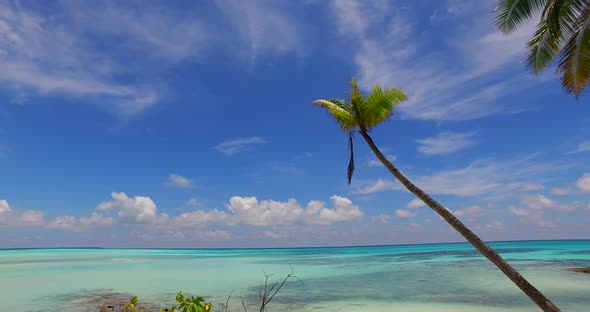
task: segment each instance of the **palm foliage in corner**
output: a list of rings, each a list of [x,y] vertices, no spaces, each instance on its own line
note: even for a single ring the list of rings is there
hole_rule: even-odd
[[[576,96],[581,95],[585,88],[590,82],[590,0],[498,0],[495,19],[497,27],[507,35],[516,29],[524,20],[532,18],[538,14],[540,18],[536,31],[527,44],[527,52],[526,65],[537,75],[551,65],[554,60],[559,57],[557,72],[561,80],[562,87],[570,93]]]

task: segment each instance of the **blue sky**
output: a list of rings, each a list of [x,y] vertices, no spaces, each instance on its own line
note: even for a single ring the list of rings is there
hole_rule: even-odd
[[[352,186],[346,186],[347,138],[325,112],[309,104],[316,98],[345,98],[350,78],[354,76],[365,91],[377,83],[406,90],[411,100],[399,106],[393,119],[373,131],[375,141],[407,176],[453,211],[486,240],[590,237],[590,137],[590,107],[586,95],[577,100],[562,91],[552,69],[535,77],[522,66],[524,45],[535,24],[529,22],[509,37],[493,29],[493,1],[239,1],[221,0],[209,2],[166,2],[74,1],[0,1],[0,247],[62,246],[249,247],[418,243],[462,240],[441,219],[401,187],[375,159],[359,136],[356,141],[357,169]]]

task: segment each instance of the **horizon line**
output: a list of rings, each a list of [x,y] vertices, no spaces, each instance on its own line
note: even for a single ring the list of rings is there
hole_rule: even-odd
[[[335,246],[306,246],[284,247],[203,247],[197,248],[183,247],[179,248],[169,247],[102,247],[98,246],[76,247],[32,247],[0,248],[0,251],[23,250],[65,249],[94,250],[106,249],[125,250],[270,250],[274,249],[278,250],[285,249],[315,249],[320,248],[324,249],[343,248],[360,248],[383,247],[410,246],[438,245],[459,244],[471,244],[467,241],[456,241],[454,242],[422,243],[394,244],[357,245]],[[532,242],[548,242],[571,241],[590,241],[590,238],[572,238],[570,239],[542,239],[520,240],[502,240],[484,241],[487,243]]]

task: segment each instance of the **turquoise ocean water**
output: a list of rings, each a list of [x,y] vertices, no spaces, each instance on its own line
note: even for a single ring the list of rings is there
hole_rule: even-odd
[[[445,244],[361,247],[271,249],[219,249],[215,250],[161,249],[52,249],[0,250],[0,311],[95,311],[101,295],[117,293],[126,294],[131,293],[157,304],[170,303],[176,291],[205,296],[219,306],[233,289],[233,298],[240,298],[253,305],[266,273],[275,275],[270,279],[277,279],[290,272],[289,264],[304,284],[293,281],[287,284],[270,307],[271,311],[477,311],[538,311],[535,305],[499,271],[468,244]],[[501,242],[491,243],[500,253],[537,287],[565,311],[590,311],[590,275],[565,271],[567,267],[590,266],[590,241],[533,241],[529,242]],[[233,311],[241,311],[240,301],[236,299]]]

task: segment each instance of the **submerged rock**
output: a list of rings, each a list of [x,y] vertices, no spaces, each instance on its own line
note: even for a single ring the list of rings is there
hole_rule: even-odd
[[[75,292],[57,298],[59,302],[59,308],[55,309],[48,309],[42,311],[73,310],[79,311],[82,307],[84,311],[95,312],[122,312],[123,306],[134,296],[131,294],[118,292],[108,289],[95,289],[95,290]],[[160,308],[160,305],[148,300],[140,300],[137,307],[137,312],[159,312]]]
[[[581,268],[568,268],[567,270],[569,271],[581,273],[585,273],[590,274],[590,267],[585,267]]]
[[[124,302],[123,304],[123,302],[112,305],[105,305],[100,308],[99,312],[116,312],[123,311]],[[136,311],[139,312],[157,312],[160,310],[154,306],[147,306],[149,307],[143,306],[138,306]]]

